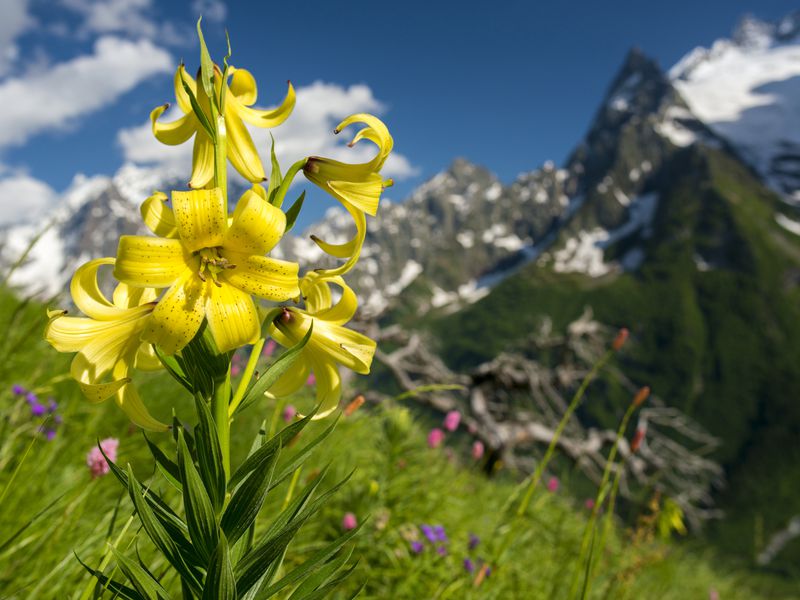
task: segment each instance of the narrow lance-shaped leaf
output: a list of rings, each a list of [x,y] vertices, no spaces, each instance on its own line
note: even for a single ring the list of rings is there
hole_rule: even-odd
[[[223,515],[220,525],[225,535],[231,543],[235,543],[249,528],[254,522],[263,505],[270,488],[270,484],[280,453],[279,448],[262,466],[251,474],[235,492]]]
[[[287,478],[293,474],[295,470],[303,464],[313,450],[323,442],[333,431],[337,425],[339,416],[321,433],[299,451],[294,454],[289,462],[284,465],[279,473],[274,478],[270,488],[271,489],[283,482]]]
[[[220,511],[224,502],[226,491],[225,473],[223,468],[222,453],[214,420],[206,403],[202,398],[195,396],[196,409],[199,419],[198,424],[195,428],[195,436],[199,469],[200,475],[217,514]]]
[[[157,467],[167,481],[179,490],[182,488],[180,481],[180,477],[178,465],[173,461],[154,443],[150,440],[143,431],[144,437],[152,455],[153,455]]]
[[[216,141],[216,134],[214,129],[211,125],[207,115],[205,113],[200,106],[193,90],[187,85],[185,81],[182,81],[182,85],[185,92],[189,98],[190,104],[195,115],[212,142]]]
[[[282,175],[275,151],[275,142],[274,137],[270,133],[271,141],[271,159],[272,169],[268,186],[267,197],[270,204],[274,204],[273,200],[282,180]]]
[[[79,563],[106,588],[114,593],[116,597],[122,598],[126,600],[147,600],[147,598],[141,595],[134,589],[115,581],[98,570],[93,569],[83,562],[76,553],[75,556]]]
[[[154,579],[151,575],[135,562],[127,558],[119,552],[112,545],[112,551],[120,569],[130,581],[141,596],[149,600],[154,600],[169,599],[170,597],[168,593],[158,581]]]
[[[294,226],[302,208],[305,197],[305,191],[303,191],[296,201],[291,206],[286,212],[286,225],[285,232],[288,233]]]
[[[208,98],[212,99],[216,104],[216,97],[214,91],[213,74],[214,76],[214,66],[204,39],[201,26],[202,16],[197,20],[197,30],[200,46],[201,83]],[[219,108],[218,103],[216,108]]]
[[[218,528],[213,507],[211,501],[184,441],[183,432],[179,430],[178,441],[178,463],[183,491],[183,498],[187,524],[190,537],[194,545],[205,559],[209,559],[218,543]]]
[[[247,393],[237,412],[242,410],[249,405],[262,397],[298,358],[311,337],[313,329],[313,322],[302,340],[281,355],[252,386]]]
[[[301,600],[306,598],[313,597],[313,593],[327,584],[341,569],[351,556],[352,551],[342,553],[337,557],[321,567],[301,582],[289,598],[289,600]]]
[[[237,600],[237,589],[229,554],[228,544],[224,535],[220,535],[218,544],[211,558],[204,588],[202,600]]]
[[[170,535],[154,514],[148,503],[144,499],[143,492],[129,465],[127,475],[129,486],[129,494],[139,515],[140,520],[145,531],[156,546],[169,562],[192,589],[196,594],[201,589],[199,575],[196,569],[191,566],[188,557],[184,556],[178,544]]]
[[[234,488],[251,472],[256,469],[261,467],[280,447],[284,447],[288,442],[299,434],[311,420],[316,411],[313,411],[301,419],[287,426],[247,458],[232,476],[230,480],[230,487]]]

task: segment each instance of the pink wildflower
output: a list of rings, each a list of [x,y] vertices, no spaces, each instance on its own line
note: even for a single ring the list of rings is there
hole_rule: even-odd
[[[549,492],[554,493],[559,489],[559,481],[557,477],[553,476],[548,480],[547,484],[547,488]]]
[[[235,377],[239,375],[241,373],[241,369],[239,365],[237,364],[232,364],[231,367],[231,376]]]
[[[277,345],[274,340],[270,339],[263,348],[262,352],[262,356],[267,357],[271,356],[275,352]]]
[[[595,500],[591,498],[587,498],[584,503],[585,508],[588,510],[593,510],[595,505]]]
[[[443,425],[446,430],[452,432],[458,428],[461,418],[459,411],[454,410],[447,413],[444,419]]]
[[[96,478],[107,474],[111,470],[103,455],[104,452],[110,461],[115,462],[117,457],[117,450],[120,442],[115,438],[106,438],[100,442],[100,448],[94,446],[87,455],[86,461],[93,478]]]
[[[306,386],[311,386],[315,385],[316,381],[316,377],[315,377],[314,373],[310,373],[308,377],[306,382]]]
[[[484,444],[480,440],[476,440],[472,445],[472,449],[471,453],[474,460],[479,460],[483,457],[485,450]]]
[[[285,422],[291,422],[295,417],[297,413],[296,408],[291,405],[286,405],[282,413],[282,417]]]
[[[358,523],[355,514],[351,512],[348,512],[344,514],[342,521],[342,530],[348,531],[356,528]]]
[[[438,448],[444,440],[445,434],[443,430],[439,428],[434,428],[429,432],[427,439],[428,446],[433,449],[434,448]]]

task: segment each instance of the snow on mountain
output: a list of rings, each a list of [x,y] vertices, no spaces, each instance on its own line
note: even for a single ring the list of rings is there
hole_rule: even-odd
[[[744,18],[731,39],[718,40],[709,48],[694,48],[669,71],[670,78],[694,114],[716,133],[731,143],[745,160],[763,176],[768,184],[792,203],[800,205],[800,35],[800,11],[786,17],[777,23],[766,23],[753,18]]]

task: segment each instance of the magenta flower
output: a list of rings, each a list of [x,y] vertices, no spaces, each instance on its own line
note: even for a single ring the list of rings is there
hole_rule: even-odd
[[[471,453],[474,460],[479,460],[483,457],[485,450],[484,444],[480,440],[476,440],[472,445]]]
[[[262,356],[267,357],[271,356],[275,352],[277,345],[274,340],[270,339],[263,348],[262,352]]]
[[[423,534],[433,545],[437,540],[436,536],[434,532],[434,528],[429,525],[424,524],[420,526],[420,529]]]
[[[312,386],[316,384],[316,378],[313,372],[308,375],[308,377],[306,382],[306,386]]]
[[[422,542],[418,541],[415,541],[411,542],[411,549],[414,554],[418,554],[422,553],[424,549],[424,545]]]
[[[427,439],[427,443],[430,448],[434,449],[439,447],[445,438],[445,434],[443,430],[439,428],[434,428],[429,432]]]
[[[548,480],[547,484],[547,488],[549,492],[554,493],[559,489],[559,485],[560,485],[559,481],[557,477],[553,476]]]
[[[46,407],[37,401],[30,403],[31,415],[35,417],[43,416],[46,411]]]
[[[106,474],[111,470],[103,455],[104,452],[110,461],[115,462],[117,457],[117,450],[120,442],[115,438],[106,438],[99,443],[99,447],[96,446],[91,449],[87,455],[86,461],[93,478],[97,478]]]
[[[348,512],[344,514],[342,521],[342,530],[348,531],[356,528],[358,524],[355,514],[351,512]]]
[[[47,440],[48,441],[52,441],[55,437],[57,432],[53,429],[47,429],[45,432],[45,436]]]
[[[20,385],[19,384],[15,384],[12,388],[12,392],[16,395],[22,395],[26,393],[26,389]]]
[[[294,419],[298,411],[291,405],[286,405],[282,412],[282,417],[284,421],[288,423],[294,420]]]
[[[595,505],[595,500],[591,498],[587,498],[584,503],[585,508],[588,510],[593,510]]]
[[[448,412],[445,417],[443,423],[444,428],[448,431],[452,432],[456,430],[460,424],[461,416],[459,411],[454,410]]]
[[[436,552],[441,556],[447,556],[447,550],[446,546],[442,545],[440,545],[436,547]]]

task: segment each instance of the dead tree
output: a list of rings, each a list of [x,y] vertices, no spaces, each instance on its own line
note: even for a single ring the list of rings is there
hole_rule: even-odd
[[[535,356],[542,351],[555,351],[563,359],[558,367],[552,368],[518,353],[505,353],[465,374],[454,373],[430,348],[421,333],[406,331],[397,326],[379,329],[375,324],[368,326],[368,333],[380,342],[375,359],[387,368],[401,388],[408,392],[433,384],[459,384],[464,390],[416,394],[416,400],[441,413],[459,409],[465,425],[490,453],[511,467],[530,473],[535,466],[537,453],[550,442],[575,390],[594,364],[606,350],[615,332],[594,320],[588,309],[580,318],[569,325],[564,335],[554,335],[548,322],[526,341],[527,354]],[[648,489],[662,491],[680,504],[691,526],[697,527],[705,520],[719,516],[712,503],[711,489],[722,484],[722,468],[707,456],[720,442],[679,410],[667,406],[657,397],[652,397],[640,412],[637,428],[646,431],[643,443],[634,453],[627,439],[621,439],[618,452],[621,460],[615,468],[622,468],[620,491],[623,497],[632,498],[637,490]],[[584,426],[578,418],[572,418],[557,443],[560,451],[569,458],[592,480],[599,483],[609,450],[616,438],[616,431]],[[618,369],[610,367],[610,374],[633,395],[638,388]],[[375,402],[386,398],[381,393],[369,392],[367,397]],[[379,349],[385,345],[397,346],[390,353]]]

